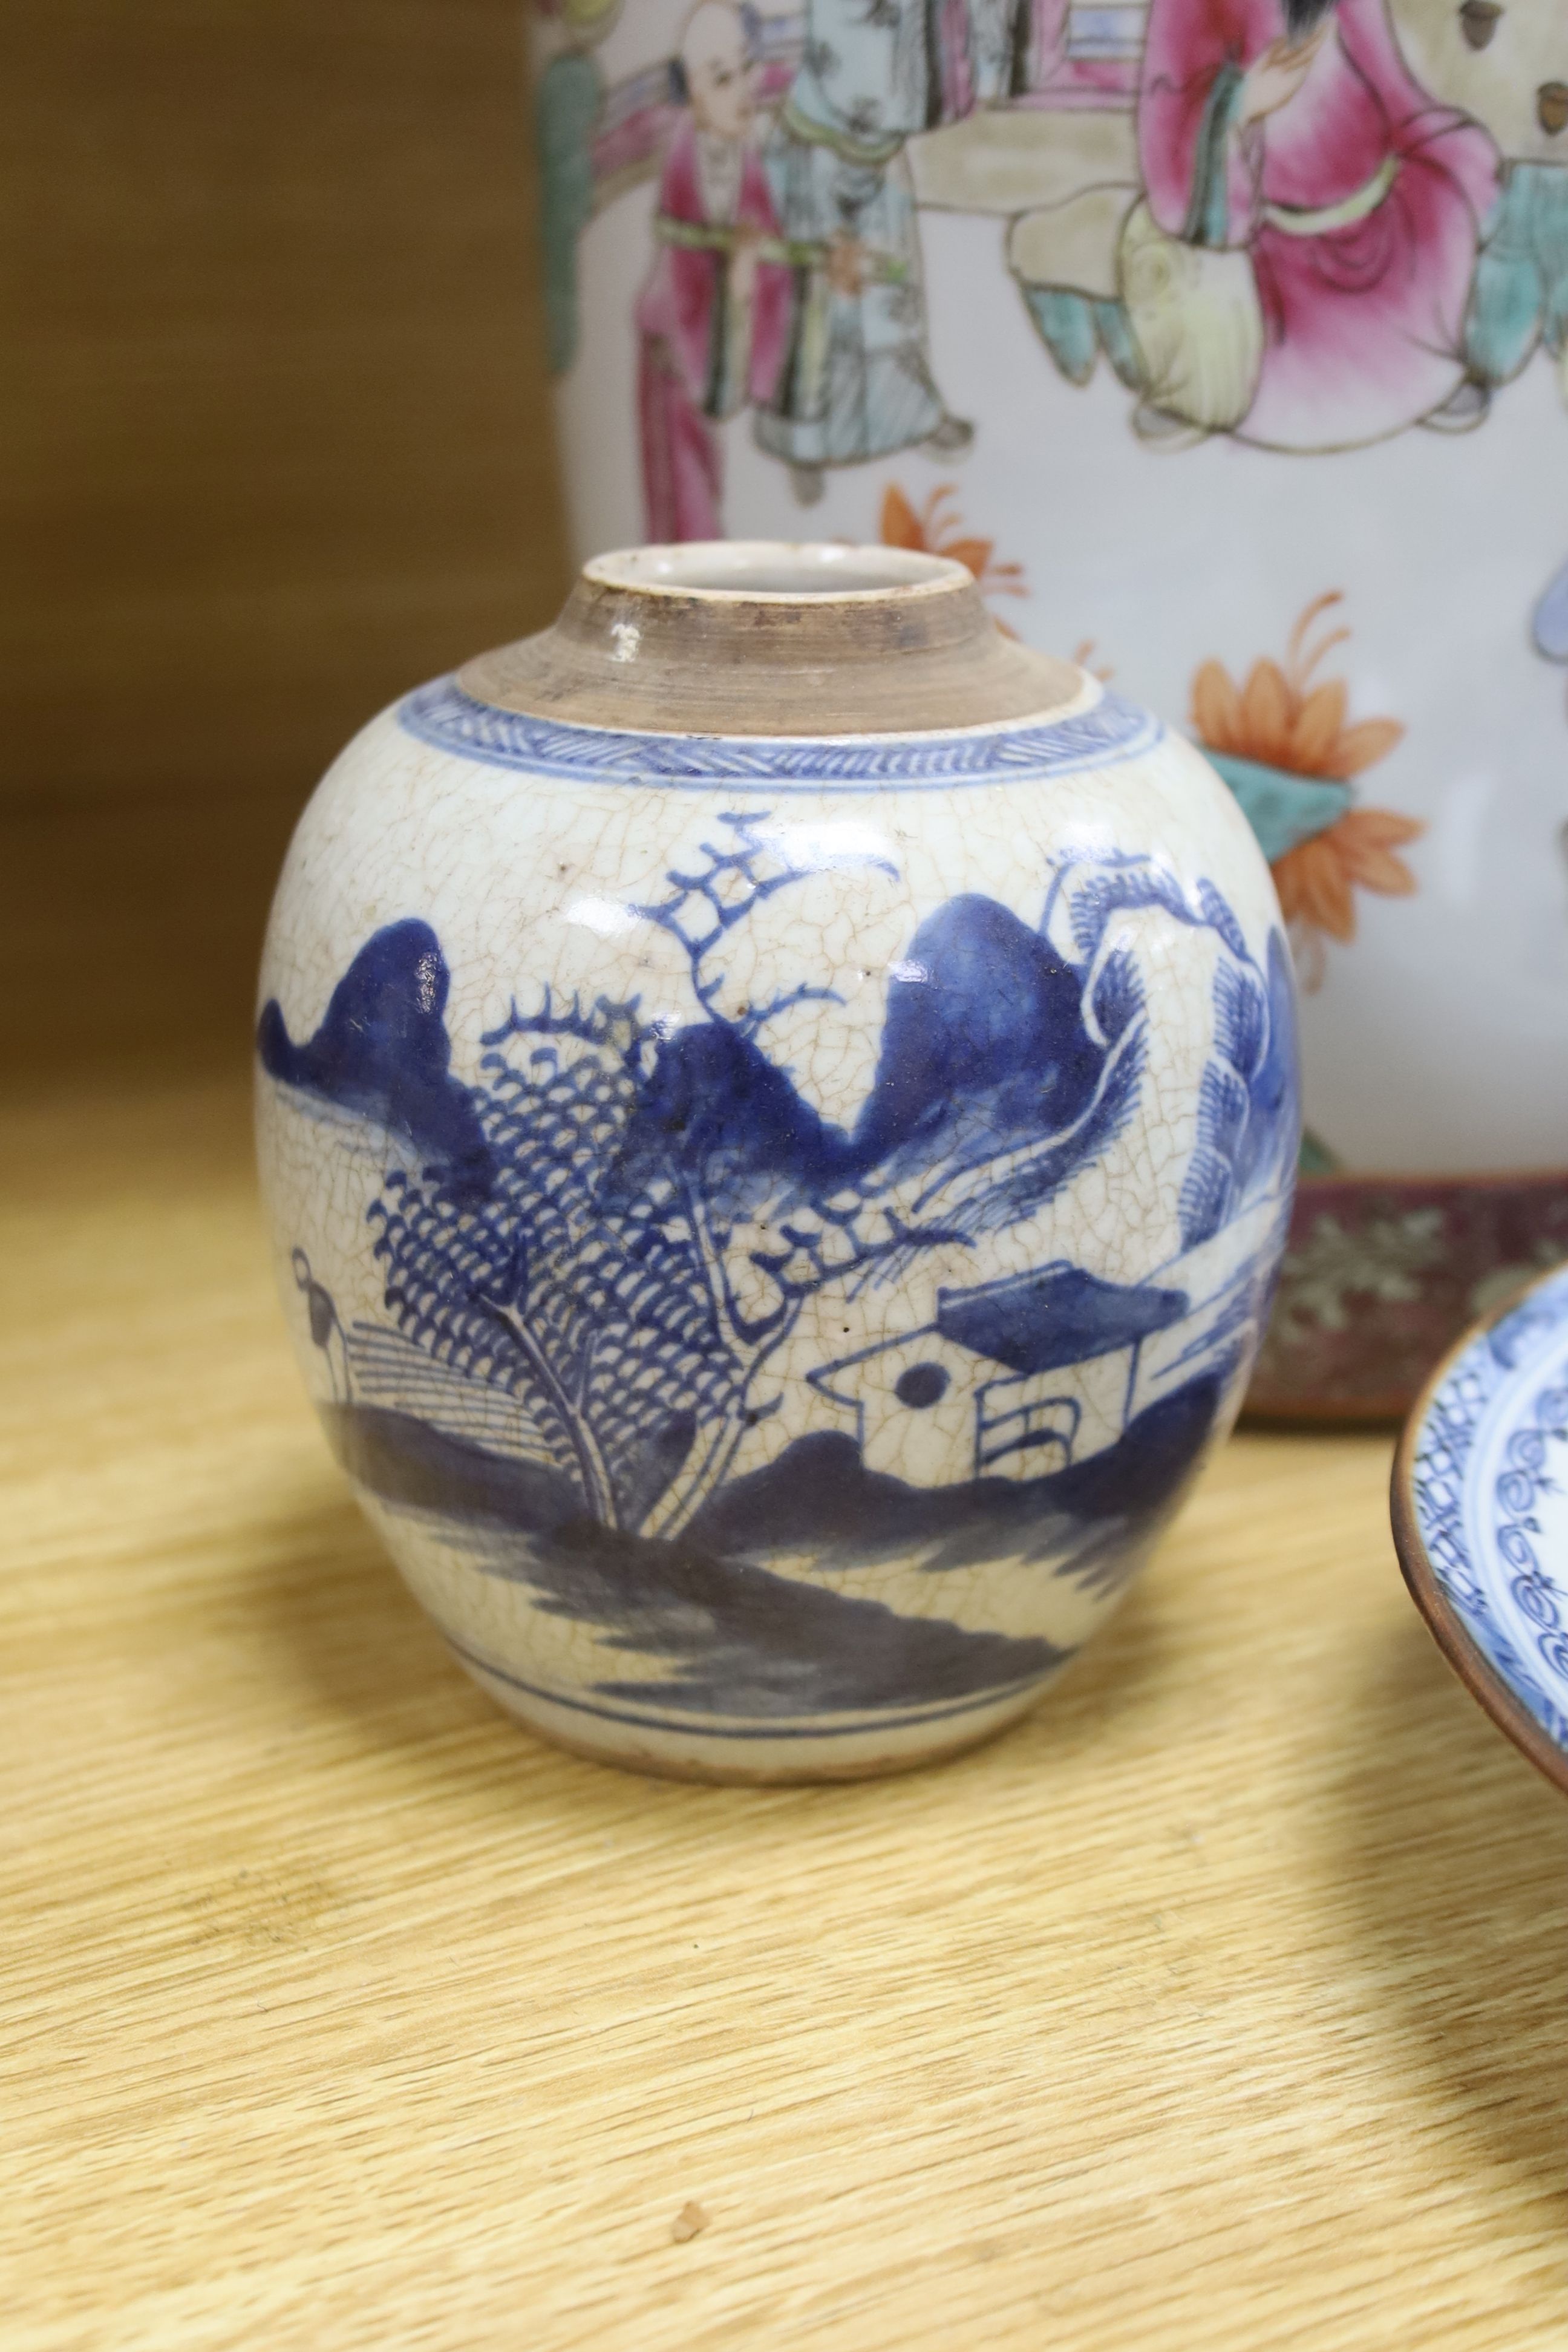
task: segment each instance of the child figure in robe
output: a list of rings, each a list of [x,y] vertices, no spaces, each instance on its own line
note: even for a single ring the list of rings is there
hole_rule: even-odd
[[[1423,420],[1442,425],[1448,404],[1468,400],[1463,329],[1482,224],[1497,191],[1498,154],[1487,133],[1456,109],[1436,103],[1417,84],[1400,52],[1384,0],[1151,0],[1138,117],[1139,144],[1151,211],[1166,234],[1201,247],[1249,247],[1262,310],[1264,350],[1254,397],[1237,433],[1246,440],[1289,451],[1366,444]],[[1145,409],[1137,423],[1152,441],[1179,423]]]
[[[771,398],[783,349],[789,301],[789,278],[766,178],[751,137],[755,116],[755,74],[742,11],[729,0],[700,0],[686,23],[678,59],[678,81],[689,107],[666,155],[656,226],[659,249],[636,310],[640,346],[638,405],[647,532],[655,543],[721,538],[722,456],[717,425],[743,407]]]
[[[759,406],[754,431],[760,447],[789,464],[795,497],[809,505],[823,496],[825,467],[867,462],[917,445],[940,460],[959,456],[973,441],[973,425],[950,415],[931,374],[915,194],[904,150],[910,137],[969,115],[979,99],[1003,94],[1013,60],[1007,0],[807,0],[802,58],[766,152],[770,181],[793,260],[787,346],[773,402]]]

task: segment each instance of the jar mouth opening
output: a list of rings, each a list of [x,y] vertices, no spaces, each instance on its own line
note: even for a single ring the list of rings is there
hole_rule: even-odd
[[[583,579],[594,586],[642,595],[694,598],[716,604],[820,604],[824,601],[903,603],[972,586],[971,573],[953,559],[893,547],[812,541],[723,541],[626,549],[595,557],[583,567]]]

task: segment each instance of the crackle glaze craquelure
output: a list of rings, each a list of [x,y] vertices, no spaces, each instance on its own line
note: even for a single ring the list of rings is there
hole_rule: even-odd
[[[724,545],[608,557],[587,568],[557,628],[411,695],[352,743],[317,793],[290,848],[266,948],[258,1040],[260,1154],[287,1313],[331,1444],[408,1581],[479,1683],[542,1732],[621,1762],[722,1778],[823,1777],[888,1769],[973,1743],[1019,1713],[1104,1618],[1241,1399],[1281,1249],[1298,1145],[1293,991],[1268,871],[1237,806],[1196,751],[1080,670],[1007,643],[961,565],[907,551]]]

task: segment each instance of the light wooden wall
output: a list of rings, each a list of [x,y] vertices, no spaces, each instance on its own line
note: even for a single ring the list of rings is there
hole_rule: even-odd
[[[0,393],[0,983],[21,987],[54,1052],[156,1055],[174,1017],[211,1016],[226,1035],[246,1014],[257,930],[292,814],[326,761],[358,724],[405,686],[550,618],[566,584],[544,371],[520,0],[54,0],[12,11],[0,147],[6,359]],[[81,997],[80,1021],[61,1012],[60,987]]]

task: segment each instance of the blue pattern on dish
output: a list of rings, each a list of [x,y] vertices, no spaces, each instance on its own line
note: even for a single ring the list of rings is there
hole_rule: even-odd
[[[1462,1350],[1426,1407],[1415,1447],[1411,1485],[1418,1531],[1438,1585],[1489,1664],[1554,1742],[1568,1751],[1568,1275],[1550,1278]]]

